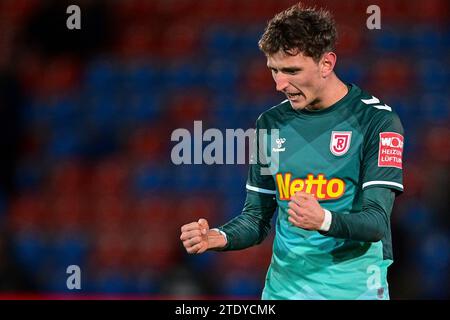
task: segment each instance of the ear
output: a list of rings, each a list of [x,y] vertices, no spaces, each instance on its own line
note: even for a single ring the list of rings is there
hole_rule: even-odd
[[[321,71],[321,75],[323,78],[327,78],[333,71],[336,63],[337,57],[335,53],[333,52],[329,52],[324,54],[320,62]]]

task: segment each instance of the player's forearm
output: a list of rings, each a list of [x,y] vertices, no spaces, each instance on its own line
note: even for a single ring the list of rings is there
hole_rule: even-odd
[[[382,239],[389,230],[389,221],[394,201],[395,196],[394,192],[386,188],[373,188],[363,191],[363,202],[362,211],[357,213],[345,214],[337,212],[332,212],[332,220],[330,228],[328,232],[321,232],[322,234],[333,237],[368,242],[376,242]]]
[[[271,227],[270,222],[276,207],[276,201],[272,196],[261,194],[257,194],[252,192],[248,192],[242,213],[221,227],[218,228],[225,233],[227,237],[227,245],[221,250],[240,250],[261,243],[266,237]]]

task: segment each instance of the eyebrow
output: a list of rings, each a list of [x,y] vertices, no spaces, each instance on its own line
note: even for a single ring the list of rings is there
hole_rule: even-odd
[[[272,66],[268,65],[267,67],[272,70],[278,70],[282,72],[287,72],[287,73],[299,71],[303,70],[302,68],[298,67],[286,67],[279,69],[276,68]]]

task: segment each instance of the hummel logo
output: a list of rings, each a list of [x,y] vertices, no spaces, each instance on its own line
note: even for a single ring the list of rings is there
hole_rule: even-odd
[[[371,99],[361,99],[362,102],[366,104],[376,104],[380,103],[380,100],[377,98],[373,96],[372,97]]]
[[[361,99],[362,102],[368,105],[372,105],[374,107],[378,109],[390,111],[392,111],[392,108],[389,106],[385,104],[383,105],[379,104],[381,103],[379,99],[373,96],[372,97],[371,99]]]
[[[286,141],[286,139],[284,138],[278,138],[275,140],[277,144],[277,148],[273,148],[272,151],[275,152],[281,152],[285,151],[285,148],[281,148],[282,146]]]

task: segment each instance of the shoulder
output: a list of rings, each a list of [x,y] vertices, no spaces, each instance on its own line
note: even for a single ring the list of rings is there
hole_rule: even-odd
[[[364,91],[357,87],[355,89],[356,93],[354,96],[351,112],[356,116],[363,127],[381,127],[387,125],[401,126],[401,122],[399,117],[394,108],[386,103],[378,97]]]
[[[278,104],[269,108],[269,109],[260,114],[256,121],[260,126],[266,126],[276,122],[281,121],[287,117],[288,117],[292,110],[292,108],[288,100],[284,100]]]

